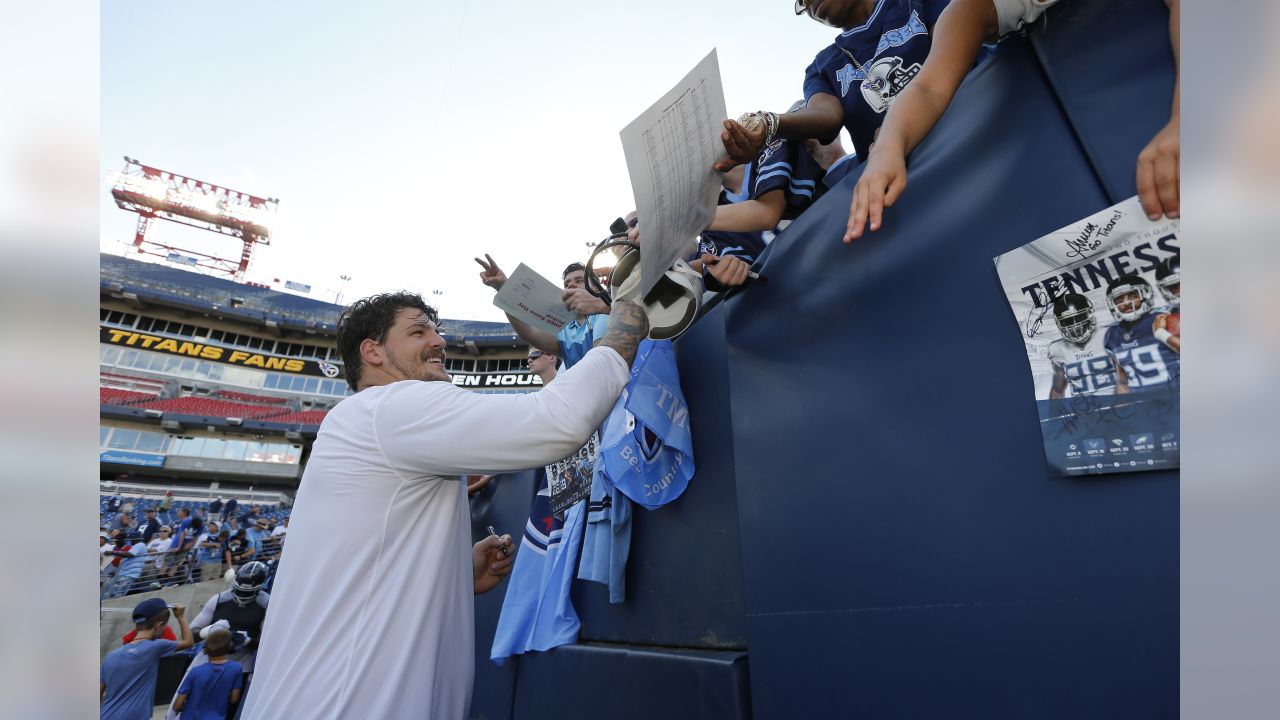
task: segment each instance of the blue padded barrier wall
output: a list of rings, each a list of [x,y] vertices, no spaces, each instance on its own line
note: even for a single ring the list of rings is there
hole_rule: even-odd
[[[483,720],[509,720],[512,716],[515,685],[520,659],[515,657],[500,667],[488,660],[508,580],[504,579],[491,591],[475,598],[475,673],[471,717]],[[517,545],[522,537],[536,488],[537,475],[533,470],[499,476],[471,499],[473,542],[487,534],[486,526],[493,525],[497,534],[510,534]]]
[[[1174,61],[1169,40],[1168,15],[1162,0],[1125,0],[1072,2],[1068,0],[1049,17],[1044,31],[1034,33],[1031,39],[1048,81],[1101,182],[1111,205],[1136,194],[1136,151],[1141,148],[1167,123],[1175,80]]]
[[[476,674],[471,717],[487,720],[550,717],[550,707],[561,720],[607,718],[699,717],[714,720],[751,717],[746,654],[746,634],[731,431],[723,308],[716,308],[678,343],[677,356],[694,434],[697,477],[679,499],[655,512],[634,507],[631,558],[627,570],[627,602],[610,606],[606,586],[579,581],[573,587],[573,602],[583,623],[581,640],[592,645],[567,646],[550,652],[523,655],[497,668],[488,659],[506,582],[476,600]],[[516,537],[524,525],[533,493],[534,473],[501,477],[472,500],[473,530],[480,533],[487,524]],[[548,681],[551,676],[574,678],[570,683]]]
[[[636,508],[626,605],[611,606],[603,586],[578,582],[573,597],[583,622],[582,644],[529,655],[498,669],[486,660],[504,585],[477,600],[477,672],[472,715],[481,718],[825,717],[910,718],[1175,718],[1178,663],[1178,500],[1176,471],[1067,479],[1048,477],[1024,348],[991,258],[1133,194],[1135,154],[1167,119],[1174,72],[1161,0],[1065,0],[1029,38],[1010,39],[968,78],[941,123],[910,159],[910,188],[886,217],[886,227],[846,248],[840,242],[856,172],[777,238],[762,271],[769,279],[715,309],[676,344],[694,435],[698,472],[682,499],[654,513]],[[532,497],[532,473],[505,477],[474,504],[474,521],[518,535]]]
[[[716,307],[677,343],[677,359],[693,432],[696,475],[679,499],[653,512],[633,504],[632,546],[626,574],[627,594],[625,605],[609,605],[607,587],[596,583],[576,582],[573,597],[583,623],[583,639],[645,645],[713,649],[741,649],[746,647],[745,613],[741,592],[742,582],[729,401],[723,307]]]
[[[516,694],[515,720],[578,718],[594,720],[743,720],[752,717],[747,682],[746,653],[739,651],[676,650],[582,644],[565,646],[543,654],[534,654],[522,660]]]
[[[1178,492],[1176,471],[1063,480],[1048,477],[1024,347],[993,268],[992,258],[1132,194],[1132,168],[1139,148],[1167,120],[1172,73],[1165,10],[1159,1],[1117,3],[1077,0],[1051,10],[1039,56],[1028,39],[1012,38],[968,78],[936,130],[910,159],[910,188],[886,216],[885,228],[847,247],[840,244],[855,172],[776,239],[763,272],[771,280],[729,301],[727,329],[753,709],[758,717],[1168,718],[1178,713]],[[1051,86],[1041,63],[1059,55],[1079,67]],[[1087,69],[1088,53],[1112,58],[1115,75]]]

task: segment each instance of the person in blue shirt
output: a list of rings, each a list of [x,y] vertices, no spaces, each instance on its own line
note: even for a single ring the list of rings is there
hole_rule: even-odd
[[[174,530],[174,535],[169,551],[172,555],[173,562],[169,563],[166,574],[166,580],[183,582],[189,579],[191,564],[190,552],[195,548],[197,540],[203,529],[203,521],[197,516],[193,516],[188,508],[184,507],[178,510],[180,522]]]
[[[207,525],[208,532],[201,535],[197,542],[196,557],[202,581],[209,581],[217,579],[221,575],[222,567],[223,546],[230,534],[225,530],[219,528],[218,523],[210,521]]]
[[[251,506],[249,511],[239,517],[239,526],[247,529],[254,526],[259,520],[263,518],[261,514],[261,506],[256,504]]]
[[[258,518],[256,522],[245,526],[246,531],[245,535],[253,549],[255,557],[259,557],[263,555],[263,541],[269,535],[266,531],[267,522],[266,518]]]
[[[842,127],[849,132],[857,158],[866,158],[889,108],[896,97],[920,71],[931,46],[933,27],[949,0],[797,0],[796,14],[807,14],[818,22],[842,29],[831,45],[821,50],[806,70],[804,82],[805,107],[793,113],[756,112],[744,117],[744,123],[726,119],[722,137],[728,156],[714,167],[721,172],[754,159],[761,150],[779,138],[798,140],[816,138],[826,143],[836,137]]]
[[[194,643],[194,638],[185,618],[185,605],[173,604],[172,616],[178,621],[181,635],[178,641],[165,640],[161,636],[170,617],[170,608],[162,598],[149,598],[135,606],[132,616],[137,634],[135,640],[107,654],[100,667],[100,720],[149,720],[153,716],[154,698],[160,659],[174,652],[190,648]]]
[[[701,236],[693,267],[703,271],[707,290],[720,291],[745,283],[748,269],[773,236],[817,199],[827,188],[819,183],[825,171],[805,143],[778,138],[768,145],[749,163],[733,168],[724,174],[723,186],[714,218]],[[804,107],[804,101],[798,101],[787,112],[794,112]],[[832,143],[839,145],[838,136]]]
[[[894,203],[907,186],[907,156],[922,142],[942,116],[981,51],[983,43],[996,40],[1036,22],[1043,12],[1058,0],[953,0],[933,29],[935,47],[916,79],[886,116],[874,147],[866,158],[866,169],[856,184],[845,239],[846,243],[862,236],[864,228],[874,231],[880,227],[884,209]],[[1152,221],[1163,215],[1177,219],[1179,210],[1179,188],[1178,161],[1180,154],[1179,75],[1175,74],[1170,119],[1137,155],[1136,186],[1142,206]],[[1169,10],[1169,32],[1176,67],[1179,54],[1180,0],[1165,0]]]
[[[147,547],[142,542],[129,540],[125,532],[117,529],[112,535],[116,546],[109,554],[116,558],[117,569],[113,576],[103,587],[102,598],[107,599],[126,595],[140,576],[146,563]]]
[[[609,308],[603,301],[590,294],[585,287],[585,266],[581,263],[571,263],[562,274],[564,292],[563,300],[567,308],[576,313],[576,319],[554,335],[507,315],[509,321],[519,336],[532,346],[557,356],[563,360],[566,370],[577,363],[591,348],[595,340],[603,337],[606,331]],[[474,258],[483,269],[479,275],[482,282],[497,291],[506,283],[507,275],[487,253],[484,259]]]
[[[239,702],[243,684],[242,665],[228,658],[233,642],[231,631],[218,629],[209,633],[204,643],[204,652],[209,661],[191,670],[183,680],[171,705],[171,711],[182,713],[183,720],[224,720],[228,715],[228,709]]]
[[[148,507],[145,511],[145,520],[142,525],[142,536],[144,543],[149,543],[152,539],[160,530],[161,524],[156,517],[156,510]]]

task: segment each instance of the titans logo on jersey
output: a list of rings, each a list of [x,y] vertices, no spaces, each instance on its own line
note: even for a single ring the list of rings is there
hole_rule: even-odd
[[[822,50],[806,70],[804,94],[807,100],[817,93],[827,93],[839,99],[844,111],[844,124],[852,139],[856,156],[865,159],[886,111],[894,98],[918,73],[931,47],[930,31],[949,0],[880,0],[865,24],[840,33],[833,44]]]
[[[902,59],[897,57],[880,59],[868,70],[868,74],[861,86],[863,96],[869,106],[878,113],[886,113],[899,92],[917,75],[922,67],[920,63],[904,66]]]
[[[1116,358],[1106,349],[1102,333],[1094,332],[1084,344],[1080,345],[1063,338],[1051,343],[1048,350],[1049,358],[1056,370],[1060,371],[1066,379],[1068,391],[1065,396],[1098,395],[1108,395],[1116,393],[1117,379],[1115,370]]]
[[[1153,323],[1160,311],[1147,313],[1134,322],[1119,322],[1107,329],[1104,342],[1107,350],[1113,353],[1127,377],[1130,387],[1139,388],[1153,386],[1178,381],[1180,374],[1180,364],[1178,355],[1154,337]]]

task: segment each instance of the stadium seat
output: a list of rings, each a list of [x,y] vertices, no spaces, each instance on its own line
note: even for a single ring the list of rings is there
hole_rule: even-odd
[[[107,387],[100,387],[100,405],[110,405],[123,406],[145,401],[155,400],[157,396],[153,393],[140,392]]]
[[[173,413],[211,417],[265,418],[286,413],[289,409],[276,406],[231,402],[211,398],[190,396],[138,403],[134,407],[159,410]]]
[[[265,419],[273,423],[280,423],[294,425],[319,425],[328,411],[324,410],[308,410],[306,411],[294,412]]]
[[[239,401],[268,404],[287,404],[288,398],[255,395],[241,392],[226,390],[221,390],[217,393],[219,397]]]

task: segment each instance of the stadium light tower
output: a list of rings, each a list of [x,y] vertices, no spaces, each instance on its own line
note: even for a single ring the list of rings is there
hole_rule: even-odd
[[[242,281],[257,244],[269,244],[271,231],[269,224],[278,206],[278,199],[259,197],[149,166],[126,156],[124,170],[112,175],[112,195],[118,207],[140,214],[133,244],[139,252],[169,258],[184,253],[199,257],[191,264],[231,276],[237,281]],[[239,238],[242,243],[240,259],[212,255],[148,240],[146,234],[152,220],[157,218],[172,221],[193,227]]]

